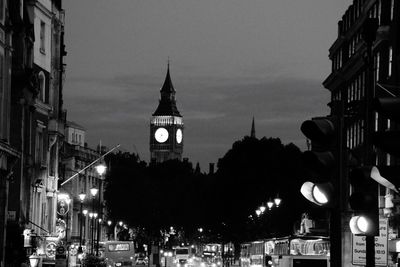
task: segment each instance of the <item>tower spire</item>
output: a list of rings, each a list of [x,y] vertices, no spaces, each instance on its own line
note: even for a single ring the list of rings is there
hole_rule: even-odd
[[[256,138],[255,129],[254,115],[252,121],[251,132],[250,137],[255,138]]]

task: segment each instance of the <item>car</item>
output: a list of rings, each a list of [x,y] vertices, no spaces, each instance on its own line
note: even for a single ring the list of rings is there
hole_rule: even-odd
[[[135,266],[136,265],[146,265],[148,264],[148,260],[147,257],[138,257],[136,260]]]

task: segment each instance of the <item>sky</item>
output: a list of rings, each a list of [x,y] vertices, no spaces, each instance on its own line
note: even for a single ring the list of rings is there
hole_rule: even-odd
[[[347,0],[111,0],[67,0],[62,2],[65,10],[66,76],[64,91],[64,107],[67,111],[67,119],[83,126],[86,130],[86,142],[93,147],[100,143],[111,148],[121,143],[121,150],[138,153],[141,159],[149,162],[150,118],[157,107],[169,60],[171,78],[176,91],[177,106],[184,119],[184,155],[195,165],[198,161],[203,171],[207,171],[209,163],[216,162],[231,148],[233,143],[250,134],[252,118],[255,118],[256,137],[279,137],[284,144],[293,143],[303,150],[306,146],[306,141],[300,130],[301,123],[311,117],[328,115],[329,91],[323,87],[322,83],[330,73],[329,49],[337,37],[337,23],[352,1]]]

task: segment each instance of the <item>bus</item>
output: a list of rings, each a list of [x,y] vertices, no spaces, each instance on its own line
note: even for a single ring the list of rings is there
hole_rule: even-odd
[[[301,267],[305,266],[312,267],[329,267],[330,251],[330,242],[328,237],[316,236],[292,236],[267,239],[244,243],[241,246],[241,267]]]
[[[132,266],[136,265],[135,264],[135,254],[134,243],[131,241],[105,241],[104,244],[104,249],[103,256],[105,260],[108,267]]]

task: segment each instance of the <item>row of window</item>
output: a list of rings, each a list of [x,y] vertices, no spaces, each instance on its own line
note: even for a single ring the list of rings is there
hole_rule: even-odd
[[[391,77],[393,72],[393,50],[392,46],[389,46],[386,51],[382,50],[374,55],[374,83],[380,82],[381,78],[386,79]],[[347,103],[356,100],[361,100],[364,95],[365,81],[365,72],[362,72],[350,83],[347,89]],[[339,91],[333,95],[333,100],[341,100],[341,92]],[[381,65],[382,63],[386,64],[387,77],[383,74],[381,70]],[[380,57],[382,53],[385,57]],[[384,60],[387,62],[382,62]]]
[[[78,134],[74,132],[71,135],[71,139],[73,144],[82,144],[83,140],[81,139],[83,139],[81,134]]]
[[[347,50],[343,52],[343,47],[338,49],[332,58],[332,71],[335,71],[341,68],[346,58],[349,58],[356,53],[358,45],[362,40],[361,29],[351,37],[346,48]],[[339,23],[341,29],[338,35],[341,35],[351,27],[361,14],[364,0],[355,0],[353,5],[348,9],[342,19]],[[371,7],[368,11],[368,17],[373,18],[377,18],[380,22],[382,15],[382,4],[380,0],[377,0]],[[389,16],[389,20],[393,22],[395,5],[395,0],[390,0],[390,5],[385,5],[385,16]],[[390,11],[387,10],[389,7]],[[392,72],[391,68],[389,71]],[[390,72],[389,76],[392,74]]]
[[[347,140],[346,142],[347,146],[346,147],[350,149],[356,148],[364,142],[364,120],[358,120],[347,127],[346,132],[346,136]]]
[[[353,3],[346,12],[339,23],[339,35],[342,35],[350,29],[357,20],[358,18],[362,17],[365,0],[354,0]],[[377,0],[370,8],[367,13],[368,17],[373,18],[377,18],[381,23],[382,13],[382,0]],[[385,11],[389,11],[385,14],[389,15],[389,21],[393,21],[394,16],[395,4],[395,0],[389,0],[390,4],[385,6]]]

